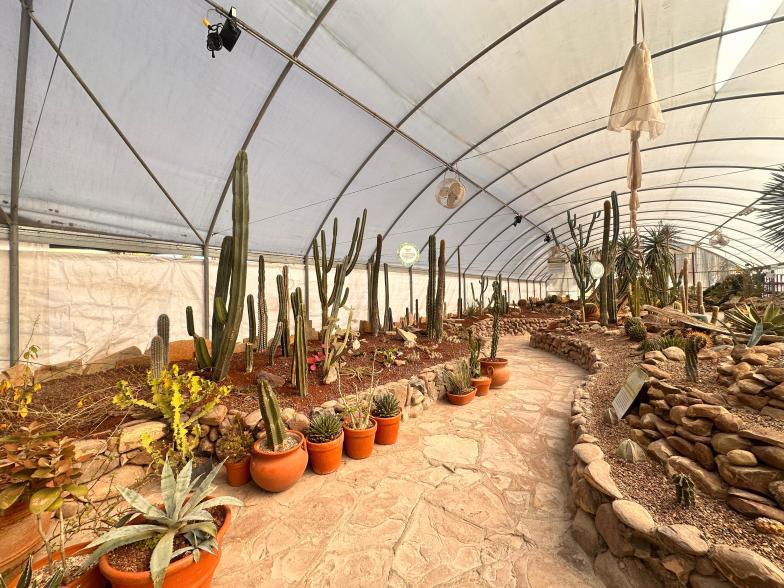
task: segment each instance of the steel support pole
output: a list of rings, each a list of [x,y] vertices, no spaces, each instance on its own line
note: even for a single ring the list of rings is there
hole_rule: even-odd
[[[210,271],[209,248],[209,243],[205,242],[202,249],[203,253],[203,319],[202,332],[204,337],[209,337],[210,329]]]
[[[9,223],[9,312],[10,317],[9,334],[9,359],[10,365],[15,365],[20,355],[19,342],[19,259],[19,207],[21,150],[29,42],[31,19],[23,2],[21,12],[17,67],[12,152],[11,181],[11,197]],[[32,7],[32,0],[28,0],[30,10]]]
[[[309,270],[309,266],[307,257],[305,256],[303,266],[304,264],[304,295],[305,317],[306,320],[309,320]]]

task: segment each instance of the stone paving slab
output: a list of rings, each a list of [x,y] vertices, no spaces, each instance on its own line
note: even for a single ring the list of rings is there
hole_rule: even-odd
[[[222,559],[213,583],[214,588],[321,586],[353,587],[374,586],[410,587],[461,586],[545,588],[601,587],[588,560],[569,534],[571,511],[566,464],[570,455],[568,422],[572,392],[585,373],[579,368],[550,354],[529,348],[525,337],[503,338],[498,355],[510,359],[511,379],[505,387],[460,408],[443,402],[403,425],[396,446],[376,446],[372,458],[358,462],[345,457],[340,471],[324,477],[308,471],[297,485],[281,495],[267,494],[251,484],[238,490],[221,483],[219,493],[235,495],[245,501],[246,508],[235,510],[235,521],[225,541]]]

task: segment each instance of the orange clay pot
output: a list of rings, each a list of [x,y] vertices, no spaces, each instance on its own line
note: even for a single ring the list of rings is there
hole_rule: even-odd
[[[223,506],[226,516],[223,524],[217,533],[217,540],[219,547],[215,554],[202,551],[198,562],[194,562],[192,557],[186,556],[172,563],[167,568],[162,588],[209,588],[212,583],[212,579],[221,557],[223,540],[231,522],[231,510],[227,507]],[[98,566],[102,575],[110,582],[112,588],[154,588],[149,571],[141,572],[127,572],[116,569],[109,562],[107,554],[100,558]]]
[[[250,455],[246,455],[241,461],[231,463],[227,461],[224,464],[226,470],[227,482],[230,486],[237,487],[243,486],[251,480],[250,471]]]
[[[476,394],[476,388],[472,388],[470,392],[465,394],[454,394],[447,392],[447,397],[450,403],[457,405],[464,405],[470,403],[474,398]]]
[[[108,586],[97,565],[81,576],[64,585],[63,588],[103,588]],[[89,544],[85,542],[70,546],[65,548],[65,552],[66,558],[77,554],[86,553],[91,553],[94,549],[81,551]],[[45,557],[33,563],[32,568],[34,571],[46,567],[49,560]],[[19,574],[9,583],[9,588],[16,588],[19,580]],[[55,561],[60,561],[60,552],[56,548],[52,554]]]
[[[324,443],[314,443],[307,440],[307,449],[311,468],[316,474],[323,475],[332,473],[338,470],[342,462],[344,435],[342,430],[340,434],[335,440]]]
[[[471,378],[471,385],[476,388],[476,396],[485,396],[489,394],[491,379],[486,376],[481,376],[476,378]]]
[[[482,358],[480,361],[482,375],[488,376],[491,380],[490,388],[500,388],[508,382],[510,375],[508,367],[508,360],[503,358],[497,358],[493,359],[487,358]]]
[[[355,460],[364,459],[370,456],[373,450],[374,443],[377,427],[375,420],[371,419],[373,426],[367,429],[351,429],[344,422],[343,429],[345,436],[345,450],[347,455]]]
[[[297,431],[290,430],[286,433],[298,437],[298,443],[294,448],[280,452],[271,452],[264,448],[264,438],[256,441],[251,448],[251,455],[250,474],[255,483],[261,488],[270,492],[282,492],[293,486],[302,476],[307,466],[308,456],[303,434]]]
[[[21,499],[4,511],[0,511],[0,571],[10,570],[23,563],[29,555],[35,552],[44,545],[38,533],[36,518],[28,511],[28,501]],[[49,530],[51,518],[51,513],[42,513],[42,525],[45,533]]]
[[[381,445],[392,445],[396,443],[398,435],[401,419],[401,413],[391,417],[386,418],[382,417],[372,417],[375,422],[376,422],[377,428],[375,435],[375,443]]]

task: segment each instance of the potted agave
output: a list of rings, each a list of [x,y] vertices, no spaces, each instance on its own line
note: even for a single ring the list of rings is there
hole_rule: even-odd
[[[345,398],[342,392],[340,375],[338,370],[338,388],[342,403],[345,407],[343,425],[343,429],[345,438],[344,445],[347,455],[354,459],[365,459],[372,454],[377,427],[376,423],[371,417],[374,393],[373,372],[371,372],[371,389],[369,393],[363,395],[355,388],[355,392],[351,398]]]
[[[180,586],[192,588],[206,588],[211,585],[214,572],[220,560],[222,542],[231,522],[230,505],[243,506],[241,501],[232,497],[210,497],[216,486],[211,485],[221,467],[215,467],[207,475],[200,475],[192,480],[193,462],[189,460],[176,476],[167,458],[162,468],[160,489],[162,504],[155,505],[131,489],[119,487],[120,494],[138,514],[126,524],[112,529],[91,542],[87,548],[95,549],[84,564],[85,569],[97,561],[101,573],[111,584],[113,588]]]
[[[476,396],[484,396],[488,394],[491,382],[490,378],[481,374],[480,355],[481,341],[477,338],[473,337],[473,333],[469,329],[468,336],[469,358],[469,367],[471,379],[471,386],[476,388]]]
[[[297,431],[287,430],[281,415],[280,407],[276,396],[266,380],[260,379],[258,383],[258,397],[261,415],[265,431],[265,435],[251,446],[251,477],[258,486],[270,492],[281,492],[293,486],[302,476],[307,466],[308,458],[304,435]]]
[[[227,482],[230,486],[237,487],[247,484],[250,480],[250,448],[253,443],[253,437],[245,428],[241,419],[234,418],[230,429],[218,441],[216,445],[216,452],[219,458],[223,460],[227,476]]]
[[[500,329],[499,321],[501,308],[501,288],[500,277],[493,281],[493,292],[491,309],[493,318],[492,327],[491,350],[490,357],[480,359],[481,373],[491,379],[490,387],[495,389],[501,387],[508,382],[509,378],[508,360],[506,359],[497,357]]]
[[[391,445],[396,443],[400,426],[401,416],[401,410],[399,402],[392,392],[387,392],[373,399],[372,414],[373,419],[376,423],[377,429],[375,435],[375,443],[381,445]]]
[[[471,379],[468,365],[465,360],[461,360],[454,371],[445,370],[444,373],[446,381],[447,393],[447,397],[450,403],[457,405],[464,405],[470,403],[474,398],[476,394],[476,388],[471,385]]]
[[[342,457],[344,436],[341,421],[332,410],[323,410],[312,415],[308,426],[305,432],[309,459],[312,470],[317,474],[327,474],[335,472],[340,466]]]

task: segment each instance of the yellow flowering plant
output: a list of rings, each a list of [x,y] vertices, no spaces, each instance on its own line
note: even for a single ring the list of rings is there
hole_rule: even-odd
[[[30,345],[22,354],[23,363],[22,374],[22,385],[12,386],[11,381],[5,380],[0,381],[0,396],[11,395],[12,402],[16,405],[16,411],[18,416],[26,418],[28,414],[28,408],[32,400],[35,393],[39,392],[41,388],[41,384],[35,382],[30,364],[38,357],[39,347],[35,345]]]

